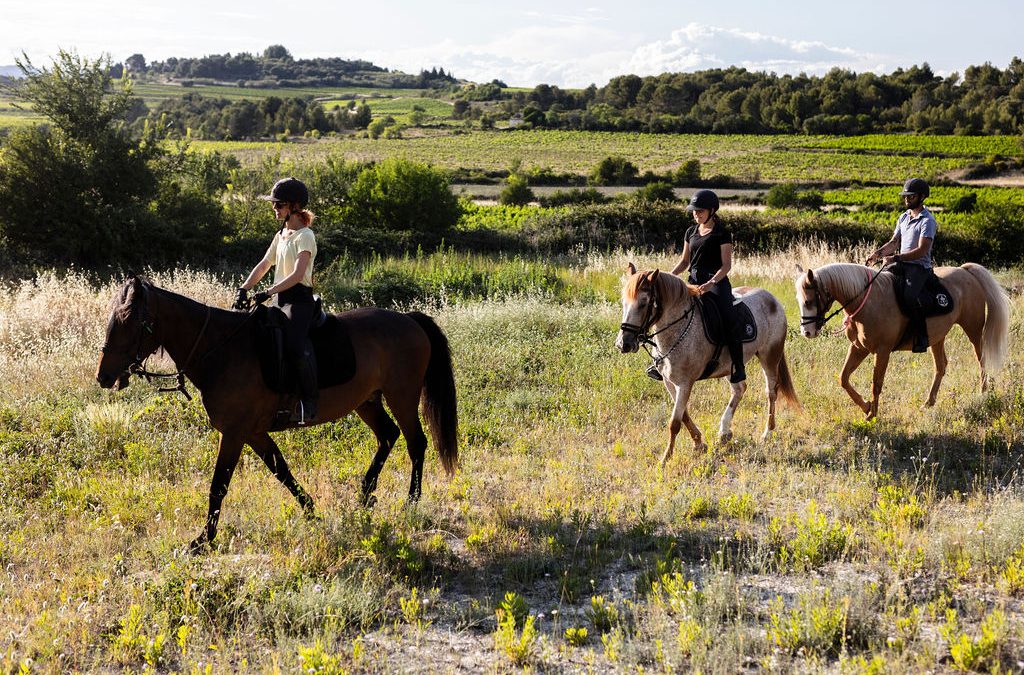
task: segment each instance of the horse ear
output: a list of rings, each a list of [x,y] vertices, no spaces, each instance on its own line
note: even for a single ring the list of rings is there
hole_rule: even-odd
[[[810,282],[814,282],[813,270],[808,268],[807,273],[807,277]]]
[[[655,282],[659,276],[660,274],[660,269],[655,269],[653,273],[651,274],[650,278],[651,282]]]
[[[805,270],[802,267],[799,263],[795,263],[795,268],[798,274],[803,274]]]
[[[636,274],[637,270],[635,266],[632,262],[628,262],[627,265],[627,269],[630,275],[632,275]]]

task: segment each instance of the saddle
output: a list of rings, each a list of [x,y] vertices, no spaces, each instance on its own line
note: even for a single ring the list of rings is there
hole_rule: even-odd
[[[710,360],[698,380],[708,379],[718,368],[722,350],[727,345],[729,341],[718,305],[714,302],[706,302],[699,296],[694,299],[703,316],[703,321],[705,336],[716,348]],[[739,296],[733,295],[734,324],[733,328],[735,339],[741,343],[754,341],[757,336],[757,325],[749,308]]]
[[[717,346],[727,346],[729,340],[725,332],[724,323],[720,313],[718,305],[714,302],[706,302],[699,296],[695,299],[703,315],[703,322],[705,335],[710,342]],[[742,343],[751,342],[757,338],[757,325],[749,308],[738,296],[733,295],[733,310],[735,314],[734,327],[734,338]]]
[[[952,294],[946,289],[937,275],[931,271],[921,290],[916,302],[924,318],[948,314],[955,308]],[[899,289],[903,282],[903,275],[889,271],[895,278],[894,288],[897,304],[904,316],[910,316],[913,308],[906,306]]]
[[[356,368],[354,349],[346,322],[339,316],[326,314],[322,309],[321,299],[315,295],[317,309],[309,335],[316,358],[318,385],[321,389],[345,383],[354,376]],[[259,306],[253,316],[258,328],[258,350],[264,381],[270,389],[281,394],[297,394],[297,383],[284,358],[283,324],[286,319],[276,307]]]

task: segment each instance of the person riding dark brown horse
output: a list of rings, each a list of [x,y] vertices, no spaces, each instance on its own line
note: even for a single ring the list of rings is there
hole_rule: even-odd
[[[300,503],[307,515],[314,515],[313,500],[296,481],[270,433],[277,418],[281,395],[267,386],[262,373],[258,351],[262,329],[250,314],[211,307],[164,289],[134,275],[126,280],[114,297],[96,377],[100,387],[119,389],[127,385],[130,373],[144,372],[144,360],[162,347],[184,377],[198,389],[212,426],[221,433],[220,446],[211,486],[206,526],[189,548],[196,553],[215,540],[222,503],[244,444],[248,444]],[[419,416],[420,402],[443,467],[450,477],[458,464],[456,392],[447,337],[430,317],[417,312],[401,313],[367,307],[332,316],[334,321],[344,322],[355,354],[355,372],[346,382],[321,390],[318,423],[334,420],[355,410],[374,433],[379,446],[362,483],[362,502],[372,506],[378,476],[400,433],[405,435],[412,466],[409,500],[420,498],[426,440]],[[394,422],[383,406],[386,401],[394,417]]]

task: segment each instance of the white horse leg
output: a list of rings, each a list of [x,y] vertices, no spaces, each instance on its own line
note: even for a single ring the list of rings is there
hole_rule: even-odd
[[[765,359],[761,359],[762,366],[765,378],[766,390],[766,395],[768,403],[768,414],[765,428],[763,433],[760,438],[762,443],[769,440],[776,427],[776,422],[775,415],[779,381],[779,365],[781,359],[772,367],[765,363]]]
[[[719,443],[724,444],[729,442],[732,438],[731,426],[733,417],[740,400],[747,389],[746,381],[736,383],[730,383],[732,393],[731,397],[724,411],[720,422],[719,433]]]
[[[675,387],[674,404],[669,426],[670,438],[660,463],[663,470],[673,454],[675,442],[680,429],[684,423],[694,440],[695,450],[702,445],[699,430],[689,417],[686,410],[691,389],[693,383],[684,383]]]

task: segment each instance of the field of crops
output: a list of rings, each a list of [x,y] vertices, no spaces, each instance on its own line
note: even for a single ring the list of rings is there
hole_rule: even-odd
[[[824,139],[820,138],[808,140],[804,145],[811,148],[833,149],[843,151],[867,151],[885,153],[920,153],[962,157],[969,156],[979,158],[995,155],[1011,157],[1019,157],[1024,155],[1024,145],[1019,137],[1007,136],[995,136],[973,137],[962,136],[888,135],[871,134],[871,135]]]
[[[764,394],[757,365],[735,420],[736,441],[696,454],[684,442],[663,474],[657,470],[668,410],[664,389],[644,375],[645,356],[618,354],[612,345],[621,313],[614,299],[625,261],[666,268],[674,252],[496,260],[456,253],[350,262],[332,268],[355,286],[408,275],[441,294],[420,308],[436,316],[451,341],[459,397],[461,469],[449,483],[429,452],[421,503],[405,504],[409,463],[400,441],[382,474],[375,509],[357,506],[359,483],[373,453],[372,435],[356,418],[276,435],[293,471],[316,501],[320,520],[306,522],[293,499],[252,455],[245,455],[227,495],[216,550],[201,557],[181,553],[202,522],[217,443],[199,401],[162,393],[140,379],[122,393],[102,392],[92,379],[114,285],[73,273],[8,284],[0,300],[0,570],[0,670],[7,672],[121,671],[500,672],[519,667],[555,672],[796,671],[885,672],[1016,669],[1024,657],[1024,499],[1018,482],[1024,443],[1020,293],[1014,292],[1010,364],[987,396],[977,393],[977,363],[958,328],[948,342],[951,366],[935,409],[919,408],[931,376],[931,357],[899,353],[891,362],[879,421],[866,423],[834,381],[848,342],[833,333],[811,342],[791,333],[785,349],[803,410],[780,409],[778,434],[767,444],[756,441],[764,421]],[[764,286],[779,297],[795,326],[791,267],[862,257],[865,251],[834,251],[821,246],[737,259],[733,281]],[[183,270],[155,277],[158,283],[223,307],[243,272],[226,277]],[[711,440],[728,391],[721,381],[697,383],[690,410]],[[1020,290],[1024,279],[1013,271],[998,273],[1003,285]],[[869,365],[853,378],[861,391],[869,384]]]
[[[900,184],[910,175],[937,176],[976,163],[973,157],[919,157],[895,154],[825,153],[800,149],[809,139],[801,136],[715,135],[657,135],[632,133],[525,130],[461,131],[408,133],[401,139],[373,139],[356,136],[323,139],[314,145],[291,146],[274,143],[198,142],[196,148],[211,149],[237,156],[244,164],[255,165],[267,151],[279,152],[284,159],[297,162],[316,161],[332,154],[365,161],[399,157],[454,170],[506,171],[514,160],[520,160],[524,168],[543,167],[558,173],[588,175],[601,160],[609,156],[625,156],[642,171],[670,172],[688,159],[699,159],[703,176],[725,175],[743,181],[822,183],[848,181]]]

